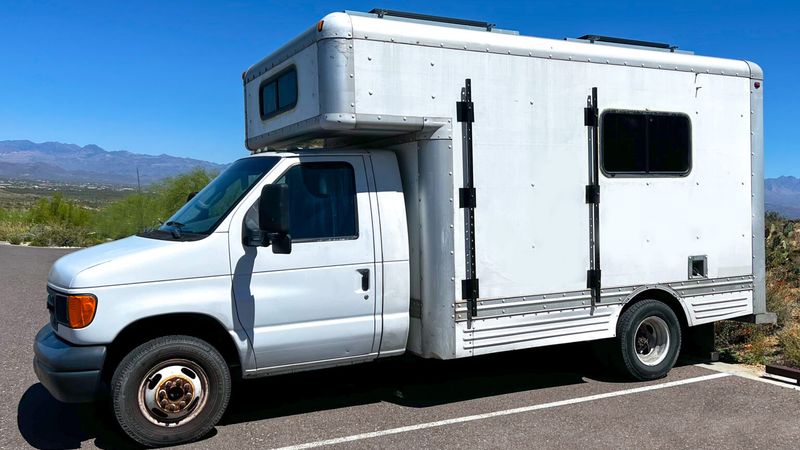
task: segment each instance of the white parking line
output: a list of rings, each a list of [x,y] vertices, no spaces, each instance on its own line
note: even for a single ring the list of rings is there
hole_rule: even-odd
[[[662,389],[732,376],[726,372],[708,375],[641,387],[552,402],[474,415],[466,416],[431,422],[359,434],[283,447],[276,450],[300,450],[350,442],[384,436],[431,428],[516,414],[593,401],[603,399]]]

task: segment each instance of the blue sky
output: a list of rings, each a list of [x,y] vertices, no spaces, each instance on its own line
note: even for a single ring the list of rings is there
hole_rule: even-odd
[[[366,11],[378,7],[485,20],[527,35],[557,38],[601,34],[672,43],[698,54],[752,60],[765,69],[766,176],[800,175],[800,145],[796,142],[800,75],[800,1],[733,1],[719,2],[687,1],[650,2],[546,1],[375,1],[237,1],[233,2],[165,1],[48,1],[18,2],[0,1],[0,139],[52,140],[83,145],[93,143],[108,149],[157,154],[164,153],[224,162],[245,156],[241,72],[329,12],[347,9]]]

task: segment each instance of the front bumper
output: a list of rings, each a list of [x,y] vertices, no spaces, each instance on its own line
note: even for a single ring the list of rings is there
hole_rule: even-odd
[[[59,338],[52,330],[51,326],[47,325],[37,333],[34,345],[34,370],[39,380],[45,387],[57,400],[70,403],[89,402],[97,397],[101,388],[101,372],[106,356],[106,346],[79,346],[71,344]]]

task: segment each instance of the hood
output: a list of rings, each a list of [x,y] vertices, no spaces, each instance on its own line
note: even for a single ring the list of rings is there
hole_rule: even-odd
[[[84,249],[64,256],[55,262],[49,273],[48,284],[56,288],[73,289],[202,277],[226,275],[230,274],[227,238],[227,233],[213,233],[204,239],[195,241],[177,241],[163,240],[134,236]]]

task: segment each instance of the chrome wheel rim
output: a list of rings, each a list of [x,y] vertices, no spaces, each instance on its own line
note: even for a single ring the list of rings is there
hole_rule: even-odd
[[[640,362],[648,366],[654,366],[660,364],[666,357],[669,349],[670,341],[670,336],[668,324],[662,318],[655,316],[650,316],[641,321],[636,330],[634,337],[634,344],[636,355]]]
[[[208,393],[208,378],[204,370],[197,364],[192,361],[183,359],[172,359],[161,363],[153,367],[142,380],[140,384],[138,403],[142,414],[151,422],[159,426],[172,427],[187,423],[196,417],[206,405]]]

